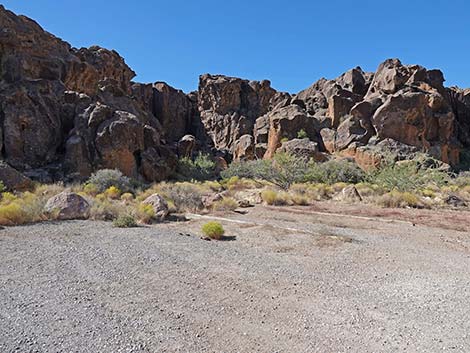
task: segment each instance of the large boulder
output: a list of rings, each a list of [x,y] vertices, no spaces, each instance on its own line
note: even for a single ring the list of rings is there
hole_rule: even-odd
[[[44,208],[45,213],[53,216],[57,219],[62,220],[81,219],[85,219],[89,217],[90,206],[88,202],[81,196],[75,193],[65,191],[61,193],[50,198],[47,202]]]
[[[243,135],[235,142],[233,152],[233,156],[234,160],[250,160],[255,159],[255,145],[253,136],[249,135]]]
[[[151,205],[154,211],[155,215],[154,217],[159,221],[162,221],[168,216],[169,212],[168,204],[167,203],[163,197],[157,194],[152,194],[152,195],[146,198],[143,202],[143,204]]]

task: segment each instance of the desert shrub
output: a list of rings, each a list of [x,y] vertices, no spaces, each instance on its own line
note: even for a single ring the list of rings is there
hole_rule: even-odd
[[[121,193],[121,191],[115,186],[110,186],[110,187],[106,189],[104,193],[108,198],[113,199],[117,199],[120,197]]]
[[[296,205],[305,206],[310,204],[309,199],[309,198],[306,194],[296,193],[292,193],[294,194],[290,194],[290,199],[294,205]]]
[[[331,185],[337,183],[351,183],[355,184],[365,180],[366,175],[357,165],[356,163],[346,160],[337,160],[333,159],[322,163],[311,161],[308,164],[308,169],[303,181],[315,183],[323,183]]]
[[[46,219],[43,212],[43,209],[48,197],[40,193],[38,194],[31,192],[25,192],[17,195],[7,192],[2,193],[2,198],[0,202],[0,225],[17,225],[40,221]]]
[[[195,211],[199,210],[203,208],[202,197],[203,199],[203,192],[199,186],[194,184],[188,183],[176,183],[172,184],[168,183],[169,184],[163,184],[160,189],[162,195],[165,199],[170,200],[174,203],[176,210],[180,212],[189,211]]]
[[[220,240],[224,234],[226,232],[225,231],[221,223],[213,221],[211,221],[204,224],[201,229],[203,233],[204,234],[208,237],[212,239]]]
[[[83,191],[87,194],[92,196],[96,196],[99,192],[98,186],[96,184],[92,183],[88,183],[83,186]]]
[[[213,203],[212,208],[215,211],[233,211],[238,208],[238,202],[234,199],[230,197],[226,197],[222,199]]]
[[[362,182],[355,185],[355,186],[362,198],[369,197],[377,197],[382,195],[387,192],[389,191],[387,190],[386,190],[382,187],[376,184],[369,183],[365,182]]]
[[[133,201],[134,197],[135,196],[131,193],[123,193],[120,198],[123,201],[128,203],[129,202]]]
[[[14,194],[10,192],[3,192],[2,195],[2,200],[1,200],[3,204],[7,204],[12,202],[18,199],[18,197]]]
[[[404,192],[418,190],[430,185],[442,186],[450,180],[449,174],[436,168],[431,167],[426,168],[421,165],[419,161],[413,160],[394,163],[384,166],[376,171],[371,173],[368,177],[369,181],[380,186],[389,191],[396,190]]]
[[[47,184],[43,184],[37,185],[34,191],[35,194],[39,196],[51,197],[60,193],[64,191],[65,189],[65,185],[61,182],[57,182],[59,183]]]
[[[106,199],[106,198],[102,199],[94,198],[90,211],[90,218],[94,220],[103,220],[108,221],[113,220],[117,218],[124,213],[126,213],[126,208],[121,204],[116,203]]]
[[[300,129],[297,133],[297,138],[299,139],[303,139],[308,138],[308,136],[305,130],[304,129]]]
[[[193,160],[187,157],[181,158],[178,162],[177,168],[176,170],[175,179],[183,181],[200,180],[206,180],[211,179],[215,177],[215,170],[216,164],[212,160],[209,155],[205,154],[200,154]]]
[[[20,203],[16,201],[0,206],[0,225],[16,225],[26,223],[26,215]]]
[[[219,192],[223,190],[223,186],[217,181],[208,180],[203,183],[203,186],[207,188],[212,191]]]
[[[289,204],[290,200],[290,195],[286,192],[280,192],[270,189],[266,189],[261,192],[261,197],[264,202],[268,205],[271,205],[280,206]]]
[[[113,225],[114,227],[123,228],[127,228],[136,227],[138,226],[136,221],[133,216],[129,215],[121,215],[113,221]]]
[[[423,205],[421,201],[418,196],[410,192],[403,192],[396,190],[390,192],[381,196],[378,200],[379,205],[386,207],[397,208],[413,207],[414,208],[419,207]]]
[[[464,171],[466,172],[461,172],[452,180],[452,184],[454,184],[461,187],[470,186],[470,171]]]
[[[310,199],[318,201],[330,199],[334,193],[332,187],[326,184],[322,183],[319,183],[315,184],[309,184],[307,191],[307,195],[308,194]]]
[[[331,185],[331,187],[334,192],[339,192],[341,191],[348,186],[348,183],[342,182],[338,182]]]
[[[140,203],[135,211],[135,215],[140,222],[147,224],[151,223],[153,219],[155,216],[155,211],[152,205],[148,204],[141,204]]]
[[[123,175],[120,171],[116,170],[106,169],[102,169],[92,174],[92,176],[88,179],[87,184],[95,184],[98,193],[103,193],[109,188],[113,186],[117,188],[123,192],[127,192],[132,191],[135,187],[135,183],[132,182],[131,179]]]
[[[259,180],[263,180],[280,187],[283,189],[288,189],[291,184],[303,181],[307,168],[307,160],[284,152],[280,152],[275,154],[272,160],[258,160],[242,162],[235,162],[230,165],[229,168],[221,173],[222,177],[227,179],[236,176],[243,178]]]

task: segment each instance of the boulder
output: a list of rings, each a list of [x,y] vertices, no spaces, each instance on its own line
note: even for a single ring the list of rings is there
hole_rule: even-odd
[[[61,193],[50,198],[47,202],[44,208],[45,213],[52,215],[57,219],[62,220],[81,219],[85,219],[89,217],[90,206],[88,202],[81,196],[77,194],[67,191]]]
[[[362,198],[354,185],[352,185],[345,187],[341,192],[340,199],[345,202],[351,203],[355,203],[363,201],[362,200]]]
[[[461,198],[456,195],[450,195],[446,197],[444,201],[447,205],[458,208],[459,207],[467,207],[467,203]]]
[[[168,204],[167,203],[163,197],[157,194],[152,194],[152,195],[148,197],[141,203],[146,204],[147,204],[152,206],[155,213],[155,217],[158,221],[162,221],[168,216],[169,212]]]
[[[236,141],[234,145],[233,156],[234,160],[251,160],[255,159],[255,147],[254,140],[253,136],[249,135],[243,135]]]
[[[323,162],[327,160],[327,157],[325,153],[320,152],[318,143],[311,141],[307,138],[302,139],[295,139],[284,142],[279,150],[299,157],[308,160],[312,159],[318,162]]]
[[[196,139],[194,136],[190,135],[184,135],[178,142],[178,155],[180,158],[185,157],[191,158],[193,154],[193,151],[196,145]]]

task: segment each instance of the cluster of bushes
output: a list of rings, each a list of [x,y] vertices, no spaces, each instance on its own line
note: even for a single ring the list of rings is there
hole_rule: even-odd
[[[331,184],[341,182],[357,183],[365,179],[366,175],[356,164],[347,160],[332,160],[322,163],[318,163],[283,152],[277,154],[270,160],[257,160],[242,162],[235,162],[230,165],[228,169],[224,170],[221,174],[223,178],[230,178],[234,176],[251,179],[266,181],[286,190],[292,185],[296,183],[322,183]]]
[[[136,222],[149,223],[156,219],[153,207],[142,202],[149,196],[156,193],[162,196],[167,202],[171,212],[197,212],[206,208],[216,211],[231,211],[236,209],[245,196],[236,196],[253,190],[268,205],[308,205],[314,201],[336,198],[346,186],[354,184],[363,200],[387,207],[430,207],[444,204],[444,199],[450,195],[458,196],[470,204],[470,172],[463,172],[458,175],[452,175],[448,171],[440,169],[439,165],[422,159],[384,164],[380,169],[367,173],[363,171],[353,162],[346,160],[332,160],[322,163],[317,163],[285,153],[277,153],[272,160],[257,160],[233,163],[221,173],[222,179],[215,180],[215,165],[207,155],[200,155],[193,160],[182,159],[178,168],[178,178],[182,181],[143,185],[125,176],[121,172],[114,170],[101,170],[92,175],[85,184],[68,185],[68,189],[79,194],[91,203],[90,219],[115,221],[117,227],[132,227]],[[44,215],[43,208],[49,198],[65,190],[64,184],[40,185],[30,192],[16,193],[7,192],[0,182],[0,225],[12,225],[46,220],[51,215]],[[208,206],[206,201],[209,195],[222,194]]]

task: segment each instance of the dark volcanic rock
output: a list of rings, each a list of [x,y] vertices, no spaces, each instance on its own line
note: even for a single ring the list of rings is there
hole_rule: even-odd
[[[271,102],[276,95],[276,91],[270,87],[270,81],[249,81],[236,78],[217,75],[201,75],[198,96],[198,106],[202,122],[215,148],[220,149],[232,150],[235,142],[243,135],[248,134],[252,135],[255,122],[257,118],[265,114],[269,111]]]
[[[424,152],[454,166],[458,165],[461,151],[470,148],[470,89],[444,88],[444,76],[440,70],[428,70],[418,65],[406,66],[397,59],[389,59],[381,64],[375,73],[367,73],[357,67],[332,80],[322,79],[295,95],[275,91],[269,81],[250,81],[238,78],[207,74],[200,76],[198,91],[187,94],[164,83],[144,84],[131,82],[135,74],[117,52],[95,46],[77,49],[44,30],[34,21],[6,10],[0,4],[0,134],[1,158],[17,172],[42,181],[53,181],[59,179],[85,179],[98,168],[118,168],[127,175],[149,181],[158,181],[169,177],[177,164],[177,156],[192,156],[194,150],[211,153],[222,169],[232,159],[270,158],[282,146],[281,139],[294,140],[300,130],[304,130],[311,141],[310,145],[292,150],[315,150],[314,156],[335,153],[351,157],[366,168],[377,166],[381,154],[388,154],[399,146],[399,154],[411,158],[418,152]]]

